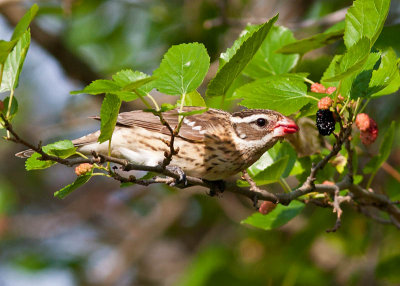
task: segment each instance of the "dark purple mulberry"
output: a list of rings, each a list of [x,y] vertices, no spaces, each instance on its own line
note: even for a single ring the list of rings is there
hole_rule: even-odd
[[[320,134],[324,136],[330,135],[335,129],[335,120],[333,114],[333,112],[328,109],[321,109],[317,111],[316,116],[316,125]]]

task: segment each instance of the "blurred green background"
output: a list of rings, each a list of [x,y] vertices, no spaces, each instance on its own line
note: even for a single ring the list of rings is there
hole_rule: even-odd
[[[400,231],[394,227],[379,224],[350,208],[344,208],[343,225],[337,233],[325,233],[334,224],[336,217],[330,210],[308,205],[301,215],[277,230],[265,231],[241,225],[240,221],[255,211],[249,201],[229,193],[213,198],[207,196],[205,189],[174,190],[163,186],[119,188],[118,182],[97,178],[63,200],[54,199],[53,192],[73,181],[76,176],[71,168],[56,166],[44,171],[25,172],[24,161],[13,157],[23,147],[3,141],[0,145],[0,225],[0,286],[7,285],[188,285],[400,285]],[[95,79],[106,78],[123,67],[150,73],[158,66],[162,56],[171,45],[187,42],[201,42],[206,46],[212,62],[209,80],[217,68],[219,54],[229,47],[247,23],[260,23],[280,12],[278,24],[290,27],[298,38],[316,33],[344,18],[344,12],[333,18],[331,13],[350,6],[352,1],[338,0],[301,1],[287,0],[168,0],[91,0],[37,1],[41,9],[32,27],[32,42],[16,94],[20,108],[14,124],[19,133],[33,142],[49,142],[62,138],[74,138],[98,127],[86,117],[100,112],[101,96],[70,96],[69,91],[80,89]],[[9,39],[14,25],[33,1],[0,1],[0,39]],[[400,102],[398,94],[380,98],[366,110],[382,127],[392,120],[399,120]],[[307,54],[300,69],[311,73],[310,79],[318,81],[336,49],[341,49],[341,43]],[[393,0],[387,24],[395,26],[384,31],[386,37],[380,41],[390,41],[400,57],[400,38],[394,33],[400,31],[400,1]],[[400,183],[382,169],[372,185],[376,191],[389,194],[393,200],[400,199]],[[397,137],[388,163],[400,172],[400,133],[397,129]],[[142,107],[135,102],[122,107],[125,111]],[[160,103],[177,99],[158,95]],[[373,146],[370,153],[378,152]]]

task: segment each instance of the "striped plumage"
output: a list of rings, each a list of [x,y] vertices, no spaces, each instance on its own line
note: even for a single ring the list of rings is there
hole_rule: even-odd
[[[231,114],[227,112],[215,109],[210,109],[203,113],[185,117],[178,135],[175,140],[174,147],[179,147],[179,153],[173,156],[170,165],[179,167],[188,175],[210,180],[224,179],[245,169],[255,162],[264,152],[270,148],[281,138],[288,134],[296,132],[299,128],[293,121],[277,112],[269,110],[245,110]],[[164,152],[170,149],[164,142],[170,140],[170,132],[160,121],[158,117],[149,112],[139,111],[132,111],[119,114],[116,127],[111,142],[111,155],[116,157],[123,158],[136,163],[151,166],[159,165],[164,160]],[[108,141],[101,144],[97,142],[100,132],[98,131],[72,141],[81,153],[90,155],[94,151],[103,154],[108,154]],[[163,117],[173,129],[177,125],[179,120],[178,111],[174,109],[163,113]],[[199,107],[184,107],[184,112],[200,109]],[[21,152],[16,155],[24,157],[25,153]]]

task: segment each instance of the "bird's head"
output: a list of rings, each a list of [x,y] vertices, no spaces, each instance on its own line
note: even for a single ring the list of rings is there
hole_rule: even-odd
[[[249,109],[233,113],[231,119],[233,129],[236,136],[235,137],[242,147],[260,149],[264,151],[270,148],[280,139],[289,134],[295,133],[300,129],[293,120],[275,111],[259,109]]]

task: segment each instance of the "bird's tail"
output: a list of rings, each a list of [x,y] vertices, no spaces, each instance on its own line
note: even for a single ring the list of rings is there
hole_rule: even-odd
[[[35,151],[31,149],[27,149],[29,150],[26,150],[19,152],[14,155],[17,157],[24,158],[28,158],[32,156],[33,153],[35,153]]]

